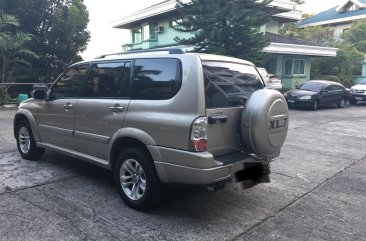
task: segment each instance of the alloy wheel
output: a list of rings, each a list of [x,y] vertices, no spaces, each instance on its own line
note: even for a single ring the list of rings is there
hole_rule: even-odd
[[[22,126],[19,131],[19,146],[21,150],[24,154],[27,154],[29,152],[30,148],[30,135],[27,128],[24,126]]]
[[[123,161],[122,165],[121,165],[119,174],[120,178],[120,181],[122,189],[128,198],[129,198],[136,201],[141,199],[145,193],[146,189],[146,180],[145,173],[141,165],[134,159],[128,159],[124,161]]]

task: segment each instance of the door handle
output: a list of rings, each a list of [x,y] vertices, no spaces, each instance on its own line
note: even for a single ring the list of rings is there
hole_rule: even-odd
[[[115,112],[123,112],[124,111],[124,107],[117,105],[110,107],[110,111]]]
[[[226,115],[210,115],[208,118],[208,124],[216,124],[217,121],[220,121],[222,123],[226,123],[228,118],[227,117]]]
[[[71,111],[73,107],[73,105],[69,102],[64,105],[64,109],[67,111]]]

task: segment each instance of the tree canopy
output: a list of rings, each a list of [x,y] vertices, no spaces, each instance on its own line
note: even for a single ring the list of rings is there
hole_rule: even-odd
[[[194,46],[194,51],[231,56],[249,60],[258,64],[263,62],[265,54],[261,52],[267,43],[263,35],[260,31],[260,27],[266,23],[271,15],[266,6],[271,0],[258,1],[254,0],[193,0],[188,3],[184,3],[180,0],[178,0],[177,7],[178,12],[182,19],[177,24],[174,28],[179,31],[194,33],[193,37],[185,39],[179,38],[174,39],[180,44],[189,45]]]
[[[1,82],[6,82],[6,74],[8,75],[10,71],[7,65],[17,64],[30,65],[29,59],[36,59],[38,56],[28,49],[24,47],[27,42],[31,40],[31,35],[27,33],[19,31],[20,24],[18,19],[15,16],[3,13],[0,13],[0,52],[2,65],[1,66]]]
[[[2,0],[0,3],[0,9],[9,14],[16,15],[20,23],[20,29],[24,32],[29,32],[32,36],[32,41],[27,42],[25,46],[39,56],[39,58],[31,62],[33,68],[25,68],[20,71],[29,76],[32,81],[37,81],[41,76],[48,79],[57,77],[65,67],[74,62],[82,59],[78,54],[85,49],[90,38],[90,34],[86,29],[89,21],[88,12],[82,0]]]
[[[352,25],[350,29],[343,34],[342,37],[344,40],[344,44],[349,46],[353,46],[356,50],[363,53],[364,54],[366,54],[366,20],[358,20],[360,21],[355,21]]]

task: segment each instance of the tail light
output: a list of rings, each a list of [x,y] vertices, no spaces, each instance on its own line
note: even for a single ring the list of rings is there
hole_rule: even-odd
[[[205,117],[198,117],[192,124],[190,140],[191,147],[191,151],[202,152],[207,150],[207,118]]]
[[[270,78],[268,81],[269,84],[272,84],[272,80]]]

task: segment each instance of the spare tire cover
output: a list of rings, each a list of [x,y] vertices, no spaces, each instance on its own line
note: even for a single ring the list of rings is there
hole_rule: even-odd
[[[253,93],[248,100],[244,109],[243,109],[241,121],[241,137],[245,147],[249,148],[251,152],[261,156],[268,156],[279,152],[285,141],[288,129],[289,121],[288,106],[284,97],[279,91],[268,89],[262,89]]]

